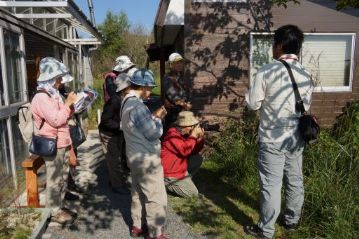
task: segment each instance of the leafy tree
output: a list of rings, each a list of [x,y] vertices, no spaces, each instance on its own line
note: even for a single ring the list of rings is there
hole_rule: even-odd
[[[336,0],[336,6],[337,10],[341,10],[347,7],[359,8],[359,0]],[[287,4],[291,2],[298,4],[300,4],[300,1],[298,0],[273,0],[273,3],[279,6],[287,7]]]

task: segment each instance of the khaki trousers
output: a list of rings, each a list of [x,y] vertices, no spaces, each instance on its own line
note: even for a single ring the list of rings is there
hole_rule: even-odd
[[[149,230],[149,235],[152,237],[160,236],[163,232],[163,228],[166,220],[167,197],[163,179],[163,170],[160,158],[155,157],[145,158],[143,163],[139,164],[130,164],[132,180],[131,197],[132,195],[131,214],[133,222],[133,226],[140,228],[144,222],[142,216],[146,218],[147,225]]]
[[[63,206],[64,197],[66,192],[68,175],[69,173],[69,166],[68,162],[69,154],[69,147],[65,148],[57,149],[57,153],[56,156],[50,157],[43,157],[45,162],[46,170],[46,208],[51,208],[53,213],[56,214]]]
[[[188,168],[187,170],[188,172],[185,178],[181,179],[172,178],[170,177],[164,178],[165,185],[168,192],[172,193],[181,197],[193,197],[198,195],[198,190],[192,180],[192,176],[198,171],[203,161],[203,157],[201,155],[197,154],[195,155],[191,155],[188,160]]]
[[[100,137],[105,153],[105,159],[109,173],[109,177],[112,188],[119,188],[124,186],[129,177],[130,172],[128,168],[126,163],[125,146],[125,141],[123,135],[115,136],[108,136],[100,132]]]

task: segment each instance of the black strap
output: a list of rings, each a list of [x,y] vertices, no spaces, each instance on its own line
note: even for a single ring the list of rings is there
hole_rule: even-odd
[[[37,89],[36,94],[40,93],[44,93],[47,94],[51,99],[51,95],[45,90],[38,90]],[[45,122],[45,121],[43,118],[42,121],[40,125],[39,130],[42,128]]]
[[[278,60],[283,63],[283,64],[286,68],[289,74],[292,84],[295,96],[296,104],[295,106],[296,110],[301,112],[301,114],[304,114],[305,112],[304,104],[299,92],[297,83],[296,83],[291,69],[289,65],[286,61],[282,60]]]

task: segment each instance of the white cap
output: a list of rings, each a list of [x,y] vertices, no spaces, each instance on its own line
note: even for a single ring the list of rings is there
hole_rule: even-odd
[[[38,82],[42,82],[54,79],[68,74],[69,73],[69,69],[64,64],[52,57],[45,57],[40,61],[39,68],[40,74],[37,80]]]
[[[116,59],[116,64],[113,68],[113,70],[118,72],[122,72],[126,70],[135,65],[130,59],[129,57],[125,55],[122,55],[117,58]]]
[[[184,58],[178,53],[172,53],[169,57],[168,62],[169,60],[169,63],[177,62],[183,60]]]
[[[73,81],[74,78],[69,74],[65,74],[67,75],[62,76],[62,80],[61,83],[64,84],[68,83],[72,81]]]

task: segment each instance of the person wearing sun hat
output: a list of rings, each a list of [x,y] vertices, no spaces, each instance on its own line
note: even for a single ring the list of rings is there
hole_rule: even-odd
[[[161,147],[160,138],[162,134],[162,120],[167,112],[163,106],[152,113],[143,102],[150,96],[152,89],[156,86],[152,72],[145,69],[136,70],[131,78],[131,89],[122,102],[121,116],[122,122],[122,129],[124,133],[126,144],[126,152],[128,165],[131,171],[132,182],[131,195],[132,200],[131,207],[131,215],[133,222],[130,232],[132,237],[138,237],[146,235],[146,238],[166,239],[163,235],[163,230],[166,219],[167,196],[163,179],[163,169],[161,163],[160,153]],[[147,224],[142,223],[146,220]],[[145,214],[141,213],[145,210]]]
[[[189,101],[188,92],[188,87],[186,87],[183,77],[184,63],[184,58],[178,53],[173,53],[169,56],[168,60],[170,71],[164,78],[164,104],[168,113],[165,120],[164,132],[168,131],[167,130],[176,119],[178,114],[181,110],[189,110],[193,107]]]
[[[72,146],[67,120],[71,117],[72,112],[71,108],[76,98],[76,94],[73,92],[69,93],[68,98],[64,101],[58,90],[64,79],[69,80],[70,78],[68,69],[65,65],[54,58],[50,57],[45,57],[40,61],[39,68],[40,74],[37,80],[37,92],[33,98],[31,104],[31,108],[33,116],[35,129],[35,134],[53,138],[57,138],[57,155],[50,157],[43,157],[46,168],[46,207],[52,209],[52,221],[62,224],[72,222],[75,218],[76,214],[65,208],[63,202],[66,191],[67,183],[67,179],[69,171],[69,165],[68,163],[69,157],[74,157]]]
[[[109,174],[109,182],[113,192],[123,194],[129,193],[128,186],[129,188],[129,170],[126,164],[126,160],[125,143],[123,133],[120,127],[120,110],[123,97],[129,92],[130,78],[126,73],[120,73],[114,82],[116,86],[116,94],[105,103],[101,117],[101,122],[99,126],[100,137],[105,153],[105,159]]]
[[[116,88],[117,88],[116,84],[113,82],[115,81],[117,76],[122,73],[126,73],[127,74],[131,69],[135,67],[135,64],[131,61],[129,57],[125,55],[120,55],[122,56],[117,57],[115,61],[115,65],[112,70],[112,71],[107,73],[105,76],[105,81],[103,85],[104,94],[105,102],[109,100],[116,92]],[[130,73],[129,76],[131,76]]]
[[[181,111],[179,114],[174,126],[170,128],[164,136],[162,141],[161,156],[164,173],[164,179],[167,191],[182,197],[192,197],[198,195],[198,191],[191,178],[201,166],[203,159],[199,152],[203,149],[204,143],[203,137],[204,135],[204,130],[199,125],[199,121],[191,111]]]

